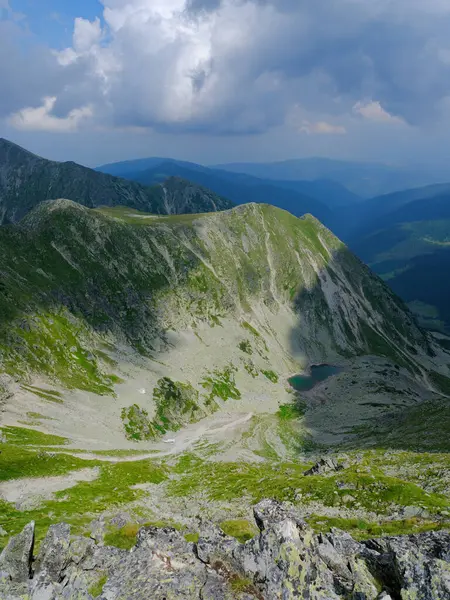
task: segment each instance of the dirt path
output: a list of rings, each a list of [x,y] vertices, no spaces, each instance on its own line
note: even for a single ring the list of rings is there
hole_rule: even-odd
[[[64,453],[87,460],[97,460],[105,462],[114,463],[134,462],[157,458],[165,457],[181,453],[190,447],[204,437],[215,436],[233,429],[250,421],[253,417],[253,413],[249,413],[235,418],[237,415],[223,414],[211,417],[193,425],[191,425],[178,432],[167,435],[165,439],[149,453],[144,453],[140,455],[121,457],[97,455],[95,452],[89,453],[81,453],[71,452],[70,449],[64,450]],[[167,450],[160,449],[163,444],[170,444]]]

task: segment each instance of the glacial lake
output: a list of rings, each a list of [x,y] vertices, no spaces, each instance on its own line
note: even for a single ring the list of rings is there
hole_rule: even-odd
[[[321,365],[312,366],[309,374],[295,375],[288,380],[291,387],[298,391],[310,391],[319,383],[324,381],[330,377],[339,373],[344,369],[340,367],[325,364]]]

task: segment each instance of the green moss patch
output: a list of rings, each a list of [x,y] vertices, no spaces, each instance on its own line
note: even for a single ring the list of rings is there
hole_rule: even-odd
[[[0,428],[8,443],[19,445],[49,446],[56,445],[64,445],[68,443],[69,439],[55,435],[42,433],[42,432],[32,429],[7,426],[7,427]]]
[[[220,526],[223,532],[227,535],[236,539],[241,543],[244,543],[249,540],[253,538],[258,534],[258,530],[256,526],[252,523],[246,520],[229,520],[221,523]]]
[[[88,590],[90,595],[94,598],[98,598],[102,593],[105,585],[108,579],[108,578],[107,574],[105,574],[101,576],[99,580],[90,586]]]
[[[209,401],[213,402],[217,397],[225,401],[229,399],[239,400],[241,397],[241,393],[237,387],[235,381],[235,375],[237,368],[231,364],[221,371],[220,370],[216,370],[210,375],[204,378],[201,383],[202,387],[209,392]]]
[[[275,384],[276,382],[277,384],[279,380],[279,376],[273,371],[269,370],[261,370],[262,374],[270,381]]]
[[[133,523],[129,523],[119,529],[114,528],[110,528],[108,532],[104,537],[104,544],[110,546],[114,546],[121,549],[128,550],[134,547],[136,543],[136,537],[141,527],[140,525]]]
[[[30,477],[42,477],[62,475],[74,470],[93,466],[97,464],[92,461],[87,461],[65,454],[56,454],[49,451],[27,449],[10,444],[2,444],[0,455],[0,481],[5,481]]]
[[[325,533],[331,531],[332,528],[337,528],[349,532],[356,540],[363,540],[386,536],[391,536],[415,534],[428,531],[433,531],[441,529],[447,529],[450,525],[450,521],[433,521],[414,518],[401,520],[396,520],[382,521],[379,523],[368,522],[362,519],[355,519],[335,518],[313,515],[306,520],[312,526],[315,531]]]

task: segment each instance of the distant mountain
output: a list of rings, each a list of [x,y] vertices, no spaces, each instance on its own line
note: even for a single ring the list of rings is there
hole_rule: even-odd
[[[425,220],[431,217],[426,214],[427,208],[427,200],[435,199],[450,193],[450,183],[443,183],[423,187],[404,190],[390,194],[375,197],[366,201],[358,206],[356,211],[351,211],[352,218],[348,219],[349,227],[346,237],[349,241],[355,238],[357,239],[370,234],[379,229],[383,229],[391,224],[394,211],[396,215],[396,222],[400,222],[404,218],[409,221],[409,208],[405,211],[401,208],[408,206],[410,203],[418,201],[414,209],[416,212],[418,209]],[[439,210],[437,203],[432,210]]]
[[[206,187],[238,204],[244,204],[253,202],[270,204],[286,210],[297,216],[312,214],[330,228],[339,230],[338,223],[340,219],[339,212],[342,205],[358,205],[362,200],[341,186],[330,181],[305,182],[299,181],[271,181],[247,175],[212,169],[196,164],[172,160],[155,159],[154,158],[117,164],[122,166],[108,165],[99,168],[120,174],[121,176],[145,185],[151,185],[165,181],[168,177],[177,176]],[[163,161],[151,168],[141,169],[148,164],[153,164],[159,160]],[[130,170],[133,163],[137,169],[134,173]]]
[[[92,170],[72,162],[61,163],[44,159],[4,139],[0,139],[0,224],[18,221],[40,202],[50,199],[66,198],[89,207],[121,205],[136,209],[159,214],[197,213],[227,209],[233,206],[231,202],[190,182],[182,182],[178,179],[170,179],[163,184],[149,187]]]
[[[191,162],[177,160],[169,158],[159,157],[150,157],[148,158],[129,160],[106,164],[98,167],[94,170],[101,172],[120,177],[126,178],[126,175],[154,168],[161,164],[170,162],[178,164],[187,168],[196,169],[206,169],[206,168]]]
[[[419,169],[410,169],[374,163],[352,162],[320,158],[310,158],[306,159],[296,159],[272,163],[237,163],[216,165],[213,167],[236,173],[244,173],[258,177],[275,180],[332,180],[344,186],[353,193],[364,198],[368,198],[415,186],[427,185],[436,181],[436,176]]]
[[[292,191],[307,197],[309,203],[313,198],[332,209],[346,205],[360,203],[362,199],[337,182],[324,179],[311,181],[287,180],[274,180],[260,176],[256,177],[248,174],[206,167],[195,163],[167,158],[152,157],[148,158],[121,162],[104,165],[97,168],[98,171],[118,176],[148,183],[152,183],[163,180],[168,174],[177,175],[207,186],[219,193],[231,198],[238,204],[242,203],[243,190],[238,189],[237,186],[255,187],[270,186],[272,196],[274,187]],[[233,190],[229,193],[229,188],[224,186],[224,180],[233,185]]]
[[[378,218],[365,221],[358,236],[354,234],[351,244],[352,249],[379,274],[388,282],[392,289],[404,299],[418,316],[422,324],[438,329],[450,331],[450,280],[448,276],[450,269],[450,185],[429,187],[422,190],[414,190],[378,199]],[[417,198],[419,195],[424,197],[407,202],[407,198]],[[377,203],[372,201],[375,209]],[[387,211],[389,205],[393,210]],[[439,192],[435,197],[433,192]]]

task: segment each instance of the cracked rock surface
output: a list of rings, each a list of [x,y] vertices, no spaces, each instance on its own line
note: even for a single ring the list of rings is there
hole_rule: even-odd
[[[162,600],[185,599],[212,600],[295,600],[450,600],[450,533],[444,531],[358,542],[348,534],[337,530],[325,535],[315,534],[291,505],[265,499],[253,509],[260,535],[242,545],[212,526],[206,525],[197,544],[187,542],[181,532],[168,528],[144,527],[139,531],[135,547],[130,551],[98,546],[92,539],[71,536],[69,525],[63,524],[51,526],[33,561],[34,523],[27,525],[21,534],[12,538],[0,557],[0,600],[89,600],[97,597],[103,600]]]

